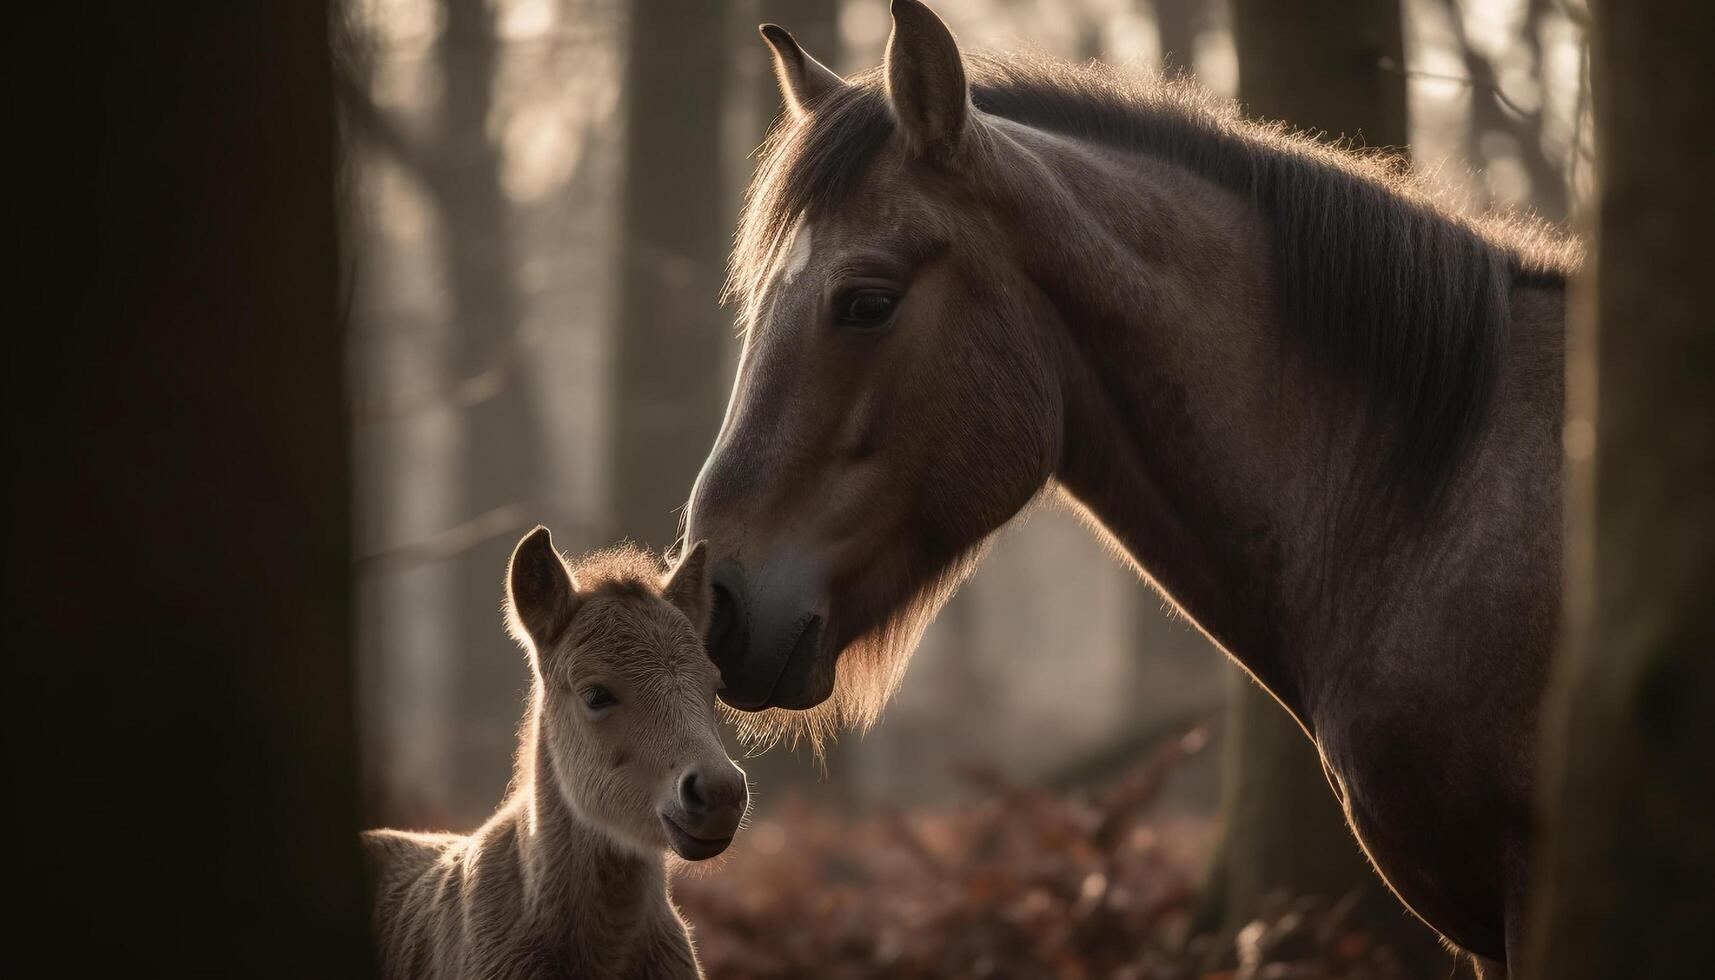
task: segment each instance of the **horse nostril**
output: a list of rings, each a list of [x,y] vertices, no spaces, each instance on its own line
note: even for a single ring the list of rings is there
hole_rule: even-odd
[[[735,626],[736,614],[736,600],[732,593],[724,584],[716,583],[713,587],[713,604],[708,635],[708,645],[711,650],[719,650]]]
[[[701,788],[697,770],[693,768],[685,771],[681,776],[678,783],[678,794],[681,806],[687,813],[698,814],[705,812],[708,805]]]
[[[719,564],[713,569],[711,618],[707,638],[707,648],[710,658],[723,673],[723,681],[743,657],[747,633],[743,600],[742,574],[734,562],[727,561]]]

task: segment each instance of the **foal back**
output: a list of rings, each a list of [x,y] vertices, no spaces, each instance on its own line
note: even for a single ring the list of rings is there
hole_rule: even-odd
[[[472,836],[376,830],[362,835],[373,884],[375,943],[381,953],[385,980],[559,980],[563,978],[700,978],[686,927],[669,902],[663,883],[650,890],[650,876],[593,874],[596,888],[622,877],[652,894],[615,896],[614,907],[625,910],[623,915],[602,916],[600,903],[581,902],[569,892],[579,890],[529,873],[518,857],[518,830],[510,811],[504,811]]]

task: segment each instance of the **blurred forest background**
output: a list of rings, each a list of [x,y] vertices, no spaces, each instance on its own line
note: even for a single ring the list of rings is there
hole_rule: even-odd
[[[715,428],[732,370],[733,327],[714,299],[750,152],[778,105],[752,25],[776,19],[842,71],[874,64],[887,28],[886,0],[475,0],[334,0],[269,2],[38,8],[58,20],[26,52],[20,211],[22,305],[4,362],[8,475],[0,643],[8,652],[3,776],[19,960],[53,975],[372,977],[360,829],[380,822],[468,829],[501,796],[526,670],[499,623],[501,564],[519,530],[543,520],[573,549],[628,536],[661,547]],[[1565,636],[1545,705],[1541,829],[1521,977],[1537,980],[1705,977],[1715,902],[1715,674],[1708,597],[1715,592],[1715,448],[1708,271],[1715,263],[1713,7],[1667,0],[1581,0],[945,0],[937,5],[970,47],[1107,58],[1142,73],[1176,66],[1268,117],[1402,151],[1471,209],[1523,206],[1595,231],[1567,322]],[[761,812],[725,860],[674,883],[712,976],[1044,976],[1184,980],[1451,978],[1451,957],[1384,894],[1356,852],[1303,738],[1065,516],[1047,509],[1010,532],[924,644],[900,700],[867,738],[842,741],[827,771],[780,751],[750,761]]]
[[[344,123],[357,491],[357,574],[366,819],[372,824],[470,830],[503,796],[527,677],[524,659],[501,626],[501,571],[520,532],[547,523],[564,549],[581,552],[627,536],[658,551],[672,543],[679,509],[719,425],[738,352],[731,312],[715,305],[732,230],[757,147],[781,106],[757,22],[781,22],[818,58],[843,74],[877,65],[891,24],[885,0],[346,0],[336,83]],[[900,694],[875,730],[835,745],[823,768],[782,748],[745,762],[757,801],[757,846],[780,852],[780,814],[820,803],[859,815],[944,805],[978,805],[1004,784],[1068,794],[1113,784],[1157,746],[1192,731],[1195,744],[1150,791],[1154,822],[1189,868],[1221,848],[1221,798],[1228,833],[1253,842],[1224,889],[1257,894],[1282,884],[1335,897],[1363,881],[1398,920],[1338,819],[1313,756],[1291,724],[1067,512],[1050,502],[1013,526],[925,637]],[[1180,71],[1263,114],[1365,146],[1396,148],[1469,209],[1530,208],[1553,220],[1572,220],[1590,181],[1585,14],[1578,0],[1406,0],[1400,5],[1342,0],[943,0],[935,6],[970,51],[1030,50],[1147,73]],[[1209,926],[1232,933],[1256,911],[1252,894],[1238,915],[1204,907]]]
[[[884,0],[349,0],[341,103],[349,125],[356,409],[361,607],[371,814],[391,824],[473,827],[503,791],[527,672],[499,617],[503,563],[521,531],[544,522],[570,552],[631,538],[659,551],[673,542],[678,511],[718,427],[738,353],[731,313],[715,305],[730,236],[756,148],[780,105],[757,22],[778,20],[829,66],[846,73],[878,65],[890,23]],[[1218,715],[1225,661],[1065,512],[1050,503],[1013,528],[927,634],[900,695],[874,732],[838,744],[824,774],[807,761],[762,767],[761,804],[801,791],[866,803],[927,802],[960,792],[956,766],[997,767],[1018,781],[1063,784],[1109,773],[1157,737]],[[1554,0],[1408,0],[1403,9],[1404,63],[1378,66],[1405,83],[1412,161],[1472,207],[1526,207],[1562,221],[1579,178],[1584,51],[1579,10]],[[1140,73],[1184,69],[1219,94],[1238,95],[1241,73],[1228,0],[945,0],[936,7],[971,51],[1037,50],[1070,59],[1102,59]],[[1212,779],[1185,788],[1191,806],[1211,804]]]

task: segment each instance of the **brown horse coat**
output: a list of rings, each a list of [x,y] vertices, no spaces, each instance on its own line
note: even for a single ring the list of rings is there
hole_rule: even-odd
[[[970,59],[923,3],[898,0],[884,68],[841,80],[775,28],[765,29],[791,111],[765,152],[740,228],[731,288],[745,324],[745,348],[724,425],[691,496],[686,533],[708,541],[717,599],[711,642],[729,705],[756,712],[758,729],[866,724],[881,708],[925,624],[999,528],[1045,491],[1066,499],[1296,717],[1316,743],[1357,836],[1398,896],[1449,939],[1492,960],[1506,959],[1524,924],[1538,709],[1559,619],[1563,292],[1578,246],[1527,219],[1472,221],[1445,207],[1396,160],[1359,156],[1240,116],[1234,107],[1180,85],[1032,59]]]

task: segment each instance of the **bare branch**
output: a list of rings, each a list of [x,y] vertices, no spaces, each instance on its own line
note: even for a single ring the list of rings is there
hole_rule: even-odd
[[[1495,84],[1469,77],[1404,68],[1393,63],[1392,59],[1382,58],[1378,65],[1384,70],[1399,74],[1409,79],[1423,79],[1453,82],[1487,93],[1511,111],[1521,117],[1530,118],[1532,113],[1516,103]]]
[[[379,147],[400,166],[419,180],[432,195],[439,196],[441,183],[439,174],[433,162],[435,157],[431,149],[422,145],[403,130],[378,107],[372,98],[344,69],[334,71],[334,84],[336,100],[351,128]]]
[[[500,506],[424,540],[355,557],[354,563],[361,573],[378,574],[445,562],[495,538],[522,529],[526,524],[525,506],[521,501]]]

